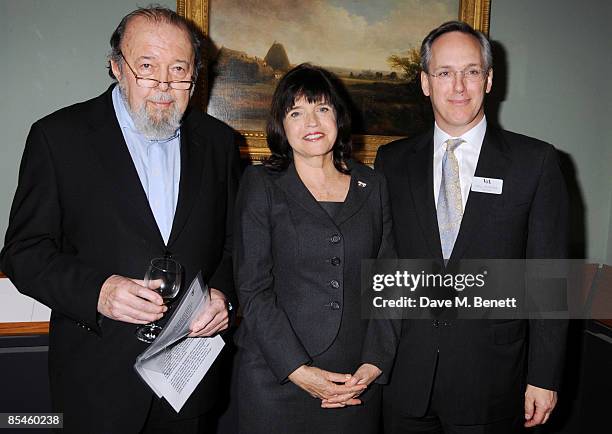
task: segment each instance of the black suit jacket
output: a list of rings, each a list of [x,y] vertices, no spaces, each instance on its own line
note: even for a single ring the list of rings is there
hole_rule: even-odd
[[[344,361],[335,366],[319,366],[339,372],[353,372],[363,361],[375,364],[384,372],[382,381],[390,371],[394,349],[387,325],[376,321],[361,320],[360,271],[362,258],[394,257],[394,252],[387,192],[383,178],[371,169],[358,163],[351,163],[351,187],[339,214],[333,218],[319,205],[301,181],[293,165],[283,172],[273,172],[262,166],[249,167],[245,173],[237,203],[237,213],[235,250],[237,287],[244,317],[237,334],[237,343],[244,350],[261,355],[279,383],[286,381],[289,374],[302,364],[307,364],[331,346],[343,320],[352,328],[353,337],[346,347]]]
[[[169,242],[166,247],[158,229],[117,121],[111,99],[111,89],[94,99],[62,109],[36,122],[32,127],[26,144],[2,256],[2,269],[21,292],[34,298],[51,308],[49,360],[53,410],[65,412],[64,427],[69,432],[134,433],[140,429],[145,419],[153,394],[132,368],[136,357],[147,347],[134,336],[136,325],[111,320],[97,314],[97,301],[102,283],[112,274],[142,279],[150,259],[170,253],[184,266],[187,285],[200,270],[209,285],[224,291],[230,300],[234,299],[231,256],[233,205],[237,188],[239,159],[231,129],[208,115],[192,110],[186,114],[181,129],[181,176],[178,203]],[[218,379],[213,368],[177,417],[187,417],[204,411],[214,403]]]
[[[447,321],[425,320],[403,320],[399,345],[390,385],[385,394],[385,404],[404,415],[423,416],[427,409],[434,379],[440,392],[436,405],[438,412],[451,423],[478,424],[522,414],[525,381],[535,386],[556,390],[559,386],[566,338],[566,322],[538,320],[467,320]],[[449,263],[449,268],[462,259],[564,258],[566,254],[568,211],[566,190],[554,148],[550,145],[528,137],[488,127],[477,165],[475,176],[503,179],[502,195],[470,192],[458,236]],[[433,130],[419,137],[397,141],[380,148],[375,165],[376,169],[384,174],[388,182],[398,257],[433,259],[443,264],[433,191]]]

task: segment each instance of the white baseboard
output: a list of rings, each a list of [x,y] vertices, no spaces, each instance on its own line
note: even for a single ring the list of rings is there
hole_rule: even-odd
[[[0,278],[0,323],[15,322],[28,322],[49,321],[51,310],[46,306],[29,297],[18,292],[15,287],[8,278]]]

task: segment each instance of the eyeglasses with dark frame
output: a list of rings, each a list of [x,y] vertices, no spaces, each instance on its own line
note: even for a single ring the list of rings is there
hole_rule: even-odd
[[[147,88],[157,88],[160,84],[164,83],[168,85],[168,87],[177,90],[190,90],[195,83],[192,75],[192,80],[186,81],[161,81],[153,78],[149,78],[138,76],[134,70],[127,61],[125,57],[120,50],[119,53],[126,64],[134,76],[136,80],[136,84],[140,87]]]
[[[458,79],[457,75],[461,74],[462,78],[470,82],[480,82],[488,75],[488,71],[483,69],[475,68],[469,68],[464,70],[460,71],[445,70],[440,72],[434,73],[426,73],[429,75],[443,82],[450,82],[454,80],[454,79]]]

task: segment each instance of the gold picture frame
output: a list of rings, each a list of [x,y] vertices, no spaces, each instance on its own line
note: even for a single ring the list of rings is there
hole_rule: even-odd
[[[490,12],[490,0],[459,0],[459,19],[488,35]],[[177,13],[193,21],[205,35],[209,35],[209,5],[208,0],[177,0]],[[245,143],[240,146],[240,152],[242,157],[251,161],[259,161],[266,157],[269,153],[266,142],[266,137],[264,131],[252,131],[240,130],[239,133],[244,137]],[[379,146],[399,138],[398,136],[370,135],[355,135],[353,140],[356,145],[355,157],[367,164],[372,164]],[[201,79],[197,93],[203,101],[206,101],[207,90],[207,84]],[[201,74],[203,78],[207,74]]]

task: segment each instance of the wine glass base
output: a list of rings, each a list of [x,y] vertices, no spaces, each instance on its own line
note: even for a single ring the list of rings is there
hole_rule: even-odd
[[[138,327],[135,333],[136,337],[141,341],[147,343],[152,343],[157,337],[163,328],[153,323],[151,323]]]

